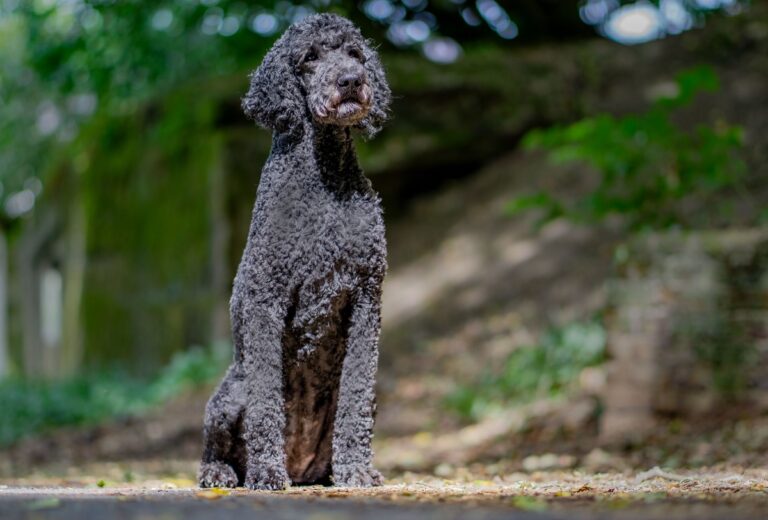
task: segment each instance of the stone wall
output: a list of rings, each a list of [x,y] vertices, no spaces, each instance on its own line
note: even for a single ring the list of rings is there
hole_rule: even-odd
[[[721,231],[723,232],[652,234],[639,237],[617,251],[617,276],[609,287],[611,309],[607,318],[609,363],[607,385],[603,399],[605,407],[601,423],[601,434],[607,440],[642,434],[652,428],[659,418],[677,416],[695,417],[713,413],[733,404],[768,410],[768,230]]]

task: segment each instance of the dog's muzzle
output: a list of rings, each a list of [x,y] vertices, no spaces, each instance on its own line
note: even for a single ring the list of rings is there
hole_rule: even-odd
[[[365,117],[370,107],[372,95],[372,90],[365,77],[364,73],[346,73],[339,76],[332,94],[317,110],[317,116],[324,119],[331,119],[344,122],[355,122]]]

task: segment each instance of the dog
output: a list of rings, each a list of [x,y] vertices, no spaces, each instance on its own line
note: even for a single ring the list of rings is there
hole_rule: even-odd
[[[372,137],[386,121],[391,95],[378,54],[351,21],[333,14],[317,14],[294,24],[280,37],[251,76],[250,88],[242,103],[245,113],[261,126],[273,132],[271,153],[263,168],[245,250],[234,281],[230,309],[234,349],[233,362],[206,407],[204,423],[204,452],[198,477],[201,487],[246,487],[252,489],[279,490],[291,484],[327,484],[362,487],[381,485],[383,476],[371,466],[382,283],[386,270],[386,244],[380,199],[358,165],[353,140],[353,130]]]

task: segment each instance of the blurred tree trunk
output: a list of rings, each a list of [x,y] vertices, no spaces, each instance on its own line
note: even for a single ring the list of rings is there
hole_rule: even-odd
[[[6,236],[0,229],[0,379],[7,375],[9,371],[8,332],[7,321],[8,283],[8,249]]]
[[[228,341],[230,336],[229,309],[228,305],[231,282],[231,276],[229,266],[229,259],[227,255],[230,233],[226,204],[226,193],[227,189],[224,160],[224,144],[222,136],[218,135],[211,139],[211,168],[208,181],[210,186],[210,267],[213,302],[212,317],[211,340],[214,346],[228,349]]]
[[[26,223],[17,251],[16,267],[16,287],[15,292],[19,300],[23,345],[23,374],[33,377],[41,377],[46,375],[47,369],[51,364],[48,359],[48,351],[44,348],[41,330],[41,281],[42,271],[41,258],[49,246],[51,237],[56,232],[57,216],[54,211],[48,209]]]
[[[14,295],[18,302],[23,342],[21,372],[32,378],[56,378],[70,376],[78,372],[82,363],[81,301],[86,264],[85,245],[85,211],[81,193],[70,185],[60,186],[58,195],[48,200],[48,205],[39,209],[35,216],[24,223],[16,254],[14,270],[15,276]]]
[[[64,263],[62,267],[64,280],[62,329],[62,338],[60,346],[58,369],[56,376],[71,376],[77,372],[82,362],[83,353],[80,320],[80,314],[83,286],[86,264],[86,257],[85,253],[86,237],[85,212],[80,190],[72,190],[73,194],[68,201],[66,241]]]

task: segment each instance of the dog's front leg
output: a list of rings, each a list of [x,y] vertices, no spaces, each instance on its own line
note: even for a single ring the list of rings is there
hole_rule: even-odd
[[[286,468],[286,458],[284,448],[285,413],[284,409],[281,336],[284,326],[281,313],[262,310],[244,313],[243,332],[243,361],[246,377],[245,383],[247,399],[245,410],[243,439],[245,443],[247,456],[245,486],[250,489],[277,490],[286,488],[290,483]]]
[[[361,287],[354,299],[350,322],[346,352],[343,364],[334,426],[332,464],[334,483],[341,486],[367,487],[381,485],[383,480],[381,474],[373,468],[371,443],[375,409],[375,382],[378,360],[378,344],[380,325],[380,280],[371,280],[369,284]]]

